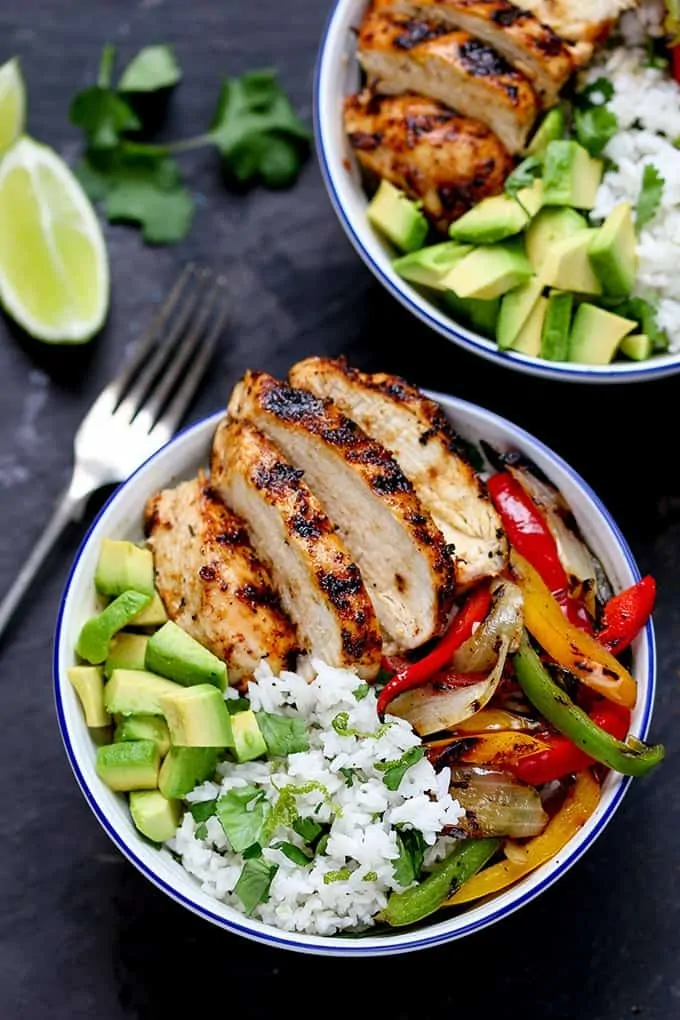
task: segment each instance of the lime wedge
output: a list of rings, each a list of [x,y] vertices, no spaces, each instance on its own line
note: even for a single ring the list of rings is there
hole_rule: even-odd
[[[0,66],[0,154],[4,153],[22,133],[24,129],[26,109],[26,91],[18,59],[14,58]]]
[[[97,217],[84,191],[66,164],[52,149],[24,136],[15,143],[0,162],[0,298],[7,312],[34,338],[53,343],[81,343],[91,338],[101,327],[107,314],[109,301],[109,273],[107,253]]]

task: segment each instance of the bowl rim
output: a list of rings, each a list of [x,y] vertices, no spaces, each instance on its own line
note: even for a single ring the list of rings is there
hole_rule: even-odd
[[[341,158],[330,155],[334,147],[328,136],[324,111],[328,105],[328,98],[334,93],[333,82],[337,69],[330,64],[329,49],[336,36],[346,31],[340,20],[346,11],[366,4],[367,0],[334,0],[323,30],[317,53],[313,85],[313,131],[316,151],[323,181],[332,206],[350,243],[374,275],[393,297],[424,323],[457,345],[492,362],[530,375],[570,382],[609,383],[623,383],[631,381],[649,381],[680,372],[680,351],[656,355],[646,363],[618,362],[603,366],[587,366],[582,363],[553,362],[512,351],[502,351],[491,341],[459,324],[452,316],[439,313],[421,293],[407,281],[389,275],[369,251],[361,236],[362,231],[373,230],[368,223],[357,223],[347,211],[341,198],[338,183],[341,174],[348,174]]]
[[[76,552],[63,588],[55,628],[53,646],[53,694],[59,729],[69,763],[83,795],[98,822],[123,855],[153,884],[172,899],[223,930],[266,945],[312,955],[368,957],[390,955],[442,945],[481,930],[507,917],[533,900],[565,874],[583,855],[611,821],[631,783],[632,777],[617,775],[610,799],[601,816],[590,828],[586,825],[575,838],[578,842],[543,879],[512,897],[513,886],[506,891],[512,898],[495,909],[450,931],[441,923],[437,931],[428,935],[425,927],[414,932],[370,937],[353,941],[342,936],[321,936],[295,932],[279,932],[271,926],[256,930],[214,912],[171,885],[145,862],[107,819],[105,811],[83,773],[71,738],[62,696],[61,654],[62,636],[73,578],[95,532],[104,516],[127,488],[155,461],[167,455],[178,442],[202,431],[209,435],[225,414],[223,409],[195,422],[179,432],[115,489],[92,521]],[[436,391],[424,390],[427,396],[445,403],[445,409],[478,414],[537,449],[571,479],[598,511],[618,551],[633,576],[639,580],[640,572],[632,551],[612,515],[588,483],[557,453],[535,436],[506,418],[469,401]],[[645,628],[643,637],[647,653],[647,673],[645,691],[638,730],[640,739],[646,739],[651,723],[656,691],[656,651],[653,625],[650,619]]]

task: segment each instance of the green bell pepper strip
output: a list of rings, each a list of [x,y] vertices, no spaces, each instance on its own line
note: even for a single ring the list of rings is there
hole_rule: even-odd
[[[637,776],[644,775],[660,762],[664,756],[664,749],[662,745],[647,746],[639,742],[630,746],[614,737],[598,726],[581,708],[577,706],[553,680],[543,666],[539,657],[530,644],[525,629],[518,650],[513,657],[516,679],[528,699],[547,721],[596,761],[624,775]]]
[[[433,913],[469,879],[483,867],[499,848],[501,840],[494,838],[461,840],[447,858],[437,864],[421,883],[400,893],[392,893],[385,908],[380,913],[376,919],[396,928],[412,924]]]

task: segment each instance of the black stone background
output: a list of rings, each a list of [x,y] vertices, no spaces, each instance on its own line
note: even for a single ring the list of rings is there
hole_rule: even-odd
[[[164,897],[115,850],[85,804],[68,766],[57,729],[51,689],[51,639],[62,586],[85,525],[71,528],[0,646],[0,745],[2,805],[0,824],[0,1020],[67,1020],[177,1017],[370,1016],[428,1019],[465,1016],[554,1020],[669,1020],[680,1015],[679,782],[677,695],[680,539],[676,380],[616,387],[575,386],[532,379],[467,355],[416,322],[382,290],[349,246],[333,214],[314,159],[293,191],[232,194],[221,183],[217,157],[206,149],[182,160],[199,205],[192,235],[180,245],[152,250],[126,227],[106,227],[112,274],[112,309],[106,330],[82,349],[52,349],[26,339],[0,320],[0,592],[9,585],[69,475],[72,436],[87,406],[117,367],[184,261],[192,257],[229,273],[236,293],[233,322],[188,421],[222,407],[229,389],[247,366],[282,373],[301,355],[346,353],[356,366],[401,373],[415,382],[481,403],[532,430],[572,462],[611,507],[640,562],[658,581],[659,694],[652,735],[667,744],[668,758],[655,775],[634,785],[612,823],[584,859],[542,897],[495,927],[443,948],[406,956],[340,961],[271,950],[213,928]],[[75,162],[79,137],[67,119],[69,97],[95,76],[100,46],[115,41],[126,59],[143,43],[173,42],[186,74],[172,101],[167,131],[176,138],[195,134],[208,124],[222,75],[275,64],[301,113],[310,119],[313,65],[329,2],[205,0],[6,0],[0,7],[0,59],[19,54],[29,85],[31,133]]]

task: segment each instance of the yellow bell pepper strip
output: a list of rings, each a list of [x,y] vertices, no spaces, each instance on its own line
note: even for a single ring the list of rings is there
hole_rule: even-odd
[[[515,845],[523,851],[525,859],[521,861],[505,860],[489,867],[473,877],[452,896],[446,900],[444,906],[457,906],[501,891],[554,857],[582,827],[594,812],[599,802],[601,788],[589,770],[578,774],[562,807],[549,822],[541,834],[522,844]]]
[[[470,734],[426,743],[426,752],[429,759],[437,768],[460,762],[479,765],[500,769],[526,755],[532,755],[549,750],[549,743],[523,732],[512,731]]]
[[[629,672],[596,638],[571,624],[564,616],[559,604],[534,568],[513,549],[510,557],[513,574],[524,598],[524,624],[538,643],[554,661],[581,679],[584,684],[608,699],[629,708],[635,705],[637,694],[637,684]]]
[[[625,743],[603,729],[567,696],[564,690],[554,682],[531,645],[525,629],[518,650],[512,658],[517,680],[530,702],[552,726],[571,740],[579,748],[596,761],[625,775],[638,776],[644,775],[660,762],[664,755],[663,745],[648,746],[629,736],[629,742]]]
[[[541,728],[540,722],[523,715],[505,709],[495,708],[485,708],[455,725],[455,732],[476,734],[494,731],[534,731]]]

